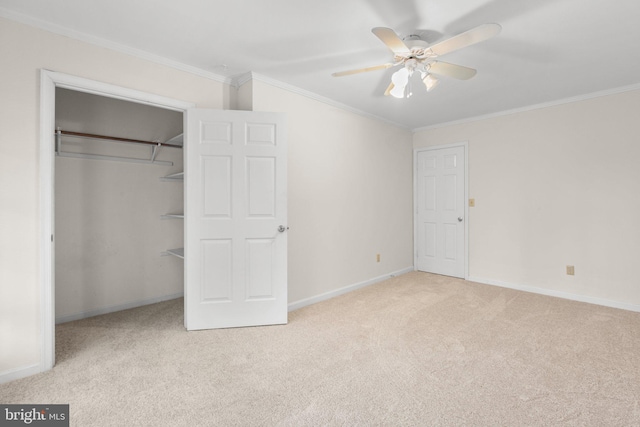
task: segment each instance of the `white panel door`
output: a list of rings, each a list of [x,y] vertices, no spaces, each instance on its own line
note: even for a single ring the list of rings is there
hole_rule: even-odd
[[[416,266],[417,270],[463,278],[465,275],[465,202],[465,173],[464,146],[420,151],[417,152],[416,167]]]
[[[287,262],[286,145],[283,114],[234,111],[190,109],[187,113],[185,156],[185,326],[190,330],[280,324],[287,323]]]

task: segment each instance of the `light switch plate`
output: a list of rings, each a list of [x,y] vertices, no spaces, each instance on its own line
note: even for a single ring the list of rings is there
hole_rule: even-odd
[[[469,207],[475,207],[475,199],[471,198],[469,200]]]

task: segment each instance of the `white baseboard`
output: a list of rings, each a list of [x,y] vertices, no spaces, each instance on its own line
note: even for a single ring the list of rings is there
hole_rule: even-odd
[[[361,282],[350,285],[312,297],[299,300],[288,304],[288,311],[293,311],[301,308],[310,305],[333,298],[340,295],[380,282],[399,275],[414,271],[414,267],[412,266],[397,271],[380,276]]]
[[[614,308],[637,312],[640,312],[640,305],[637,305],[600,298],[554,290],[524,285],[517,285],[500,281],[475,277],[470,277],[466,280],[473,282],[517,290],[544,295],[570,300]]]
[[[142,300],[139,300],[117,305],[110,306],[82,312],[74,314],[56,317],[55,324],[59,324],[82,319],[90,317],[114,312],[138,307],[183,297],[184,292]]]
[[[28,366],[14,369],[0,373],[0,384],[6,383],[12,381],[34,375],[42,372],[41,366],[39,363],[34,365]]]

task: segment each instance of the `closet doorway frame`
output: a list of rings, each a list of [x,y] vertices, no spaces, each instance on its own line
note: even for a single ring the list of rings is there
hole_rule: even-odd
[[[52,369],[55,364],[55,270],[54,231],[55,219],[54,215],[55,153],[54,135],[55,125],[55,92],[57,87],[156,107],[175,111],[182,112],[185,132],[188,110],[197,106],[193,103],[184,101],[62,73],[41,68],[40,79],[40,152],[39,160],[40,186],[40,267],[40,344],[41,348],[40,373]]]

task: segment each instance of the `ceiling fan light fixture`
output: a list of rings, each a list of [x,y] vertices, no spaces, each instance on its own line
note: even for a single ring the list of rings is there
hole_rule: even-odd
[[[404,98],[405,94],[405,89],[408,83],[409,79],[409,71],[404,67],[402,67],[392,75],[392,79],[393,88],[389,92],[389,94],[396,98]]]
[[[422,80],[426,87],[427,91],[428,92],[435,88],[439,82],[438,78],[429,73],[428,73],[422,77]]]
[[[405,88],[406,87],[396,86],[394,85],[393,89],[390,90],[389,93],[392,96],[399,99],[404,98]]]

